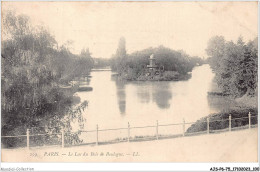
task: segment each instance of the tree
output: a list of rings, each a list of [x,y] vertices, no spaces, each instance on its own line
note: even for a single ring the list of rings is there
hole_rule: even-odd
[[[126,44],[125,46],[126,42],[124,37],[121,37],[119,40],[118,48],[116,52],[116,57],[121,58],[127,57],[126,56]]]
[[[119,72],[117,73],[122,73],[122,71],[126,70],[125,67],[125,63],[127,55],[126,52],[126,42],[124,37],[121,37],[119,40],[118,48],[117,48],[115,56],[114,54],[112,58],[113,59],[112,62],[112,67],[111,65],[112,70]]]
[[[183,51],[175,51],[169,48],[162,46],[158,46],[160,47],[153,48],[149,48],[139,51],[134,52],[121,59],[121,63],[118,62],[119,58],[120,57],[114,57],[112,60],[112,66],[117,66],[118,71],[117,69],[116,71],[125,79],[125,75],[128,80],[136,80],[137,78],[145,73],[147,64],[149,64],[149,58],[151,54],[154,54],[156,58],[156,62],[158,66],[163,66],[164,70],[169,71],[174,71],[177,75],[177,73],[184,76],[185,75],[192,70],[193,67],[197,65],[197,63],[202,63],[202,59],[201,59],[197,57],[191,57],[188,55]]]
[[[233,41],[226,42],[223,37],[219,36],[210,39],[208,46],[206,50],[209,56],[210,60],[210,64],[215,74],[215,79],[218,85],[224,93],[229,94],[235,97],[240,97],[244,95],[252,95],[250,96],[256,95],[257,85],[257,41],[250,41],[246,44],[240,36],[235,44]]]
[[[89,48],[85,48],[84,50],[84,47],[81,51],[81,52],[80,56],[86,58],[91,58],[91,54],[89,50]]]
[[[220,66],[219,62],[224,55],[225,41],[224,37],[222,36],[214,36],[216,37],[212,37],[208,42],[208,46],[206,50],[207,53],[209,57],[210,65],[214,71],[215,70],[218,69]]]
[[[72,89],[68,91],[64,91],[60,86],[65,75],[68,71],[68,65],[75,67],[75,64],[79,62],[78,57],[69,52],[69,50],[61,48],[59,51],[53,47],[56,43],[55,38],[44,28],[32,26],[28,17],[21,15],[18,16],[11,12],[6,12],[3,17],[3,31],[2,50],[1,55],[2,59],[1,63],[2,71],[1,83],[2,88],[1,93],[1,103],[2,135],[23,135],[27,128],[34,128],[34,132],[47,132],[51,133],[59,132],[63,126],[68,131],[71,129],[70,124],[70,118],[79,118],[81,121],[80,110],[76,111],[72,109],[72,97],[74,93]],[[20,142],[8,142],[9,146],[14,146]],[[84,108],[87,104],[85,101],[80,108]]]

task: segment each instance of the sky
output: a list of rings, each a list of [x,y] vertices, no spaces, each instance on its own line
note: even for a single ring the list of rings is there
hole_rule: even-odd
[[[258,18],[257,14],[258,10],[257,2],[2,2],[2,11],[4,14],[6,10],[14,10],[18,14],[24,14],[29,16],[35,25],[44,25],[53,34],[59,45],[65,44],[68,40],[72,41],[71,51],[78,55],[83,48],[88,48],[94,57],[110,58],[116,51],[120,37],[125,37],[127,53],[130,53],[150,47],[155,47],[162,45],[177,50],[183,50],[188,54],[192,56],[198,56],[203,58],[207,58],[206,49],[208,40],[212,37],[218,35],[224,36],[226,40],[231,40],[236,41],[239,36],[243,37],[245,41],[252,40],[257,36],[258,32],[257,24]]]

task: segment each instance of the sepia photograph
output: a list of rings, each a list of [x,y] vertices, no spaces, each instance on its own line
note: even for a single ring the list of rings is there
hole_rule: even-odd
[[[258,157],[258,2],[241,2],[237,1],[207,2],[198,1],[190,2],[162,1],[146,2],[130,1],[126,2],[106,1],[102,2],[88,1],[47,1],[43,2],[1,1],[1,162],[48,162],[57,163],[61,162],[129,163],[156,163],[160,162],[175,163],[258,163]],[[257,172],[260,166],[249,169]],[[208,169],[215,172],[220,169]]]

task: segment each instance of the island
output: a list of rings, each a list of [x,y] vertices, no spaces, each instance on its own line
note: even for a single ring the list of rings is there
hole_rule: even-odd
[[[116,74],[120,80],[137,81],[173,81],[186,80],[190,78],[192,69],[196,66],[204,64],[205,62],[204,60],[198,57],[192,57],[188,55],[182,51],[177,51],[167,48],[163,46],[160,46],[156,48],[149,48],[129,54],[127,54],[122,50],[118,50],[116,55],[112,58],[111,63],[111,68]]]

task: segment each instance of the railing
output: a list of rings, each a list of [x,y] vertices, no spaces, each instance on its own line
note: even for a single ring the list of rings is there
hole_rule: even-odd
[[[22,144],[21,145],[25,146],[29,149],[30,147],[34,147],[31,143],[35,138],[40,137],[47,137],[52,139],[54,138],[57,140],[54,142],[62,147],[76,145],[80,145],[84,144],[86,145],[90,144],[94,145],[107,144],[121,142],[130,142],[150,140],[156,140],[170,138],[181,137],[202,134],[206,134],[224,132],[228,131],[230,132],[236,130],[257,127],[257,115],[253,116],[249,113],[247,117],[234,118],[232,119],[230,114],[228,119],[212,120],[208,117],[205,121],[193,122],[187,122],[183,119],[183,123],[167,124],[159,124],[158,119],[154,125],[146,126],[133,126],[131,127],[129,121],[126,128],[122,128],[100,129],[97,124],[95,130],[82,130],[76,133],[65,133],[63,129],[58,133],[46,134],[31,134],[28,128],[25,135],[9,136],[1,136],[2,140],[2,144],[4,139],[21,138],[26,139],[26,145]],[[117,133],[113,139],[109,138],[113,135],[106,134],[107,139],[100,140],[100,134],[104,133],[105,132],[119,132],[124,135],[120,138]],[[149,135],[137,134],[132,134],[135,130],[139,129],[151,129],[152,127],[153,131],[148,131]],[[80,135],[80,141],[75,143],[67,140],[72,134]],[[162,130],[167,127],[180,127],[179,130],[168,130],[170,129]],[[86,141],[86,137],[92,139],[92,141]],[[185,131],[187,126],[190,126],[189,130]],[[252,118],[256,120],[253,120],[255,124],[252,124]],[[85,137],[84,134],[90,135]],[[192,127],[196,129],[191,130]]]

